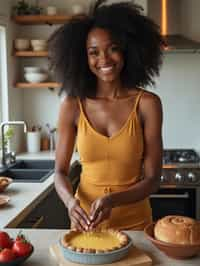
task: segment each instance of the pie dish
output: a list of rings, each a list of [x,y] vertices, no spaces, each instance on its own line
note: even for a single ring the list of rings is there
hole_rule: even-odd
[[[128,244],[129,240],[128,236],[125,233],[118,231],[110,229],[104,229],[100,230],[96,230],[84,232],[72,230],[65,234],[61,239],[61,244],[63,247],[76,252],[87,253],[95,253],[99,254],[100,253],[104,253],[114,251],[120,249]]]

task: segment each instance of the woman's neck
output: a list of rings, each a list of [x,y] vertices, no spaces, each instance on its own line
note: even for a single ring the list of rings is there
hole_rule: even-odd
[[[114,82],[110,83],[106,82],[99,82],[97,85],[97,93],[96,97],[99,98],[104,98],[112,100],[117,98],[124,94],[124,91],[122,87],[121,82]]]

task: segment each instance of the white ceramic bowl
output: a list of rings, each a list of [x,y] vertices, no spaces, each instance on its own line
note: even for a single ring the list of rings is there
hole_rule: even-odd
[[[48,76],[48,74],[46,73],[26,73],[25,72],[24,77],[27,82],[33,83],[37,83],[42,82],[46,80],[47,80]]]
[[[39,40],[34,39],[36,40],[31,40],[31,45],[34,46],[47,46],[47,41],[42,39],[41,40],[37,39]]]
[[[33,67],[35,66],[31,67],[27,66],[29,67],[24,67],[24,73],[42,73],[45,71],[40,67]]]
[[[33,51],[46,51],[47,49],[47,45],[34,45],[33,47],[32,45]]]
[[[14,41],[14,45],[16,50],[22,50],[20,51],[27,50],[28,50],[30,46],[30,41],[27,39],[15,39]]]

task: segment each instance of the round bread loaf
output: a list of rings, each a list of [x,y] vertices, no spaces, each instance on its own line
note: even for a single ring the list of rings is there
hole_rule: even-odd
[[[172,215],[170,216],[166,216],[158,221],[155,225],[154,230],[154,235],[157,240],[163,241],[168,243],[177,244],[200,244],[200,222],[197,221],[191,218],[183,216]]]

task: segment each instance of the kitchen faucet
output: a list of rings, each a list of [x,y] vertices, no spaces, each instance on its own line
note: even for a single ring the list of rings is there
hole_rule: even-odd
[[[15,154],[12,152],[7,153],[6,150],[5,145],[4,141],[5,142],[4,138],[5,138],[4,134],[4,130],[5,126],[12,125],[24,125],[24,133],[28,132],[27,131],[27,126],[25,122],[23,121],[5,121],[0,124],[1,135],[2,151],[2,159],[1,163],[4,168],[7,164],[7,159],[9,159],[15,161]]]

